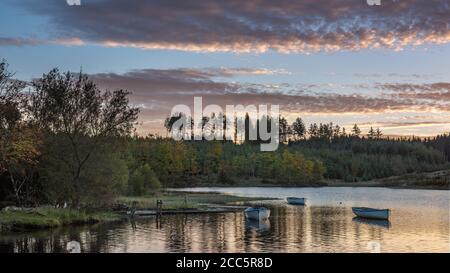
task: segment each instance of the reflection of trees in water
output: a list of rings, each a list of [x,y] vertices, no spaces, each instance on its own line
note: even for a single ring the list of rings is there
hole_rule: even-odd
[[[94,225],[96,226],[84,227],[69,227],[28,233],[26,234],[14,234],[2,236],[2,242],[0,242],[0,252],[34,253],[57,253],[66,252],[67,242],[74,241],[80,242],[82,252],[107,252],[110,239],[109,235],[112,227],[108,225]]]
[[[126,240],[126,238],[116,238],[110,236],[112,230],[114,230],[116,226],[114,225],[101,225],[101,224],[90,228],[86,228],[83,232],[79,233],[79,240],[75,239],[80,242],[82,246],[82,251],[98,253],[101,252],[109,252],[109,247],[112,243],[111,242],[113,239],[114,241],[119,240],[119,241]],[[124,250],[126,252],[126,244]]]
[[[290,205],[285,207],[280,211],[278,216],[279,218],[278,222],[280,223],[280,227],[277,233],[277,237],[282,238],[282,244],[280,245],[281,251],[290,252],[300,252],[304,251],[306,243],[308,239],[306,235],[308,216],[309,207],[305,206],[294,206]]]
[[[162,220],[164,223],[164,231],[166,239],[166,243],[167,251],[172,252],[180,251],[183,252],[189,252],[192,242],[190,236],[189,237],[190,231],[188,225],[189,220],[188,215],[175,215],[173,216],[165,216]]]
[[[383,239],[384,231],[388,229],[390,225],[389,221],[384,222],[383,220],[359,219],[355,219],[353,216],[352,222],[354,228],[352,234],[354,234],[352,239],[354,240],[353,244],[359,247],[358,248],[363,250],[367,249],[367,245],[368,241],[377,241],[381,242]],[[355,215],[350,215],[351,216]]]
[[[267,247],[271,246],[276,249],[277,240],[276,236],[273,236],[273,230],[277,228],[278,221],[275,221],[274,218],[278,218],[277,216],[280,212],[281,207],[270,207],[271,215],[269,219],[270,223],[270,229],[255,229],[248,225],[245,231],[245,235],[244,239],[245,245],[245,252],[267,252],[271,250]],[[254,225],[256,223],[250,223]],[[260,223],[256,225],[262,225]]]
[[[240,230],[237,224],[238,220],[238,214],[231,213],[225,214],[213,214],[191,215],[185,215],[171,216],[168,220],[164,227],[165,233],[167,251],[176,252],[226,252],[235,251],[236,242],[235,238],[238,238],[237,234],[239,234]]]
[[[155,217],[137,220],[133,222],[116,225],[100,225],[88,227],[74,227],[38,234],[34,233],[13,238],[6,244],[0,243],[2,252],[65,252],[66,243],[73,240],[80,242],[83,252],[106,252],[115,251],[126,252],[131,245],[133,250],[146,250],[176,252],[296,252],[327,251],[353,248],[357,250],[365,249],[366,240],[380,240],[383,233],[379,228],[352,222],[353,215],[348,208],[340,207],[325,207],[293,206],[271,206],[271,216],[268,223],[250,222],[246,220],[243,213],[235,213],[163,216],[159,219]]]
[[[31,253],[38,253],[61,252],[65,252],[66,245],[69,240],[67,236],[60,236],[60,229],[50,231],[45,231],[33,232],[25,234],[20,234],[2,235],[2,241],[0,244],[2,246],[0,250],[2,252]]]
[[[348,214],[348,210],[342,207],[311,207],[310,210],[311,219],[310,230],[310,235],[312,242],[313,246],[318,246],[323,245],[328,248],[331,247],[338,247],[342,244],[345,239],[347,235],[348,225],[348,217],[352,218]]]
[[[303,249],[305,242],[306,218],[306,213],[307,207],[298,206],[275,206],[271,208],[270,227],[268,228],[257,229],[251,228],[246,229],[245,238],[245,251],[249,252],[262,251],[269,252],[273,251],[284,252],[297,252]]]
[[[364,225],[352,221],[354,215],[349,208],[343,207],[311,207],[310,216],[311,214],[310,235],[313,247],[321,247],[320,251],[358,251],[365,250],[367,242],[371,240],[380,241],[382,240],[383,230],[376,226]]]

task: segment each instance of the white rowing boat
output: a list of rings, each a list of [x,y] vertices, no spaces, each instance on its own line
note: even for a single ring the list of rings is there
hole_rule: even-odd
[[[287,197],[286,199],[288,203],[288,204],[295,205],[305,205],[306,198],[291,197]]]
[[[268,219],[270,215],[270,210],[266,208],[262,207],[249,207],[243,212],[245,212],[245,216],[249,219],[258,221]]]
[[[373,219],[377,219],[388,220],[390,212],[389,209],[378,209],[362,207],[352,207],[352,210],[355,215],[360,217]]]

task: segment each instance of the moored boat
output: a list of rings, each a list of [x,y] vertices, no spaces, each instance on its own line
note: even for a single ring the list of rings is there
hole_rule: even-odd
[[[388,220],[390,212],[389,209],[378,209],[363,207],[352,207],[352,210],[355,215],[360,217],[373,219],[377,219]]]
[[[305,205],[306,198],[291,197],[287,197],[286,199],[288,203],[288,204],[295,205]]]
[[[266,208],[262,207],[249,207],[244,211],[247,218],[253,220],[264,220],[269,218],[270,214],[270,210]]]

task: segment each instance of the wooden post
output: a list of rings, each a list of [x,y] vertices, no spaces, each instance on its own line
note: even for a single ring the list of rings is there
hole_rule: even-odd
[[[133,201],[132,206],[131,213],[131,217],[134,217],[137,207],[137,201]]]
[[[157,215],[159,218],[162,214],[162,204],[163,204],[162,200],[157,200]]]

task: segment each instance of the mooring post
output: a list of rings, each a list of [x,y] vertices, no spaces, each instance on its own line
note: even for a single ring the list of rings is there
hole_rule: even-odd
[[[133,201],[132,203],[131,216],[132,217],[134,217],[137,207],[137,203],[138,203],[137,201]]]
[[[157,200],[157,215],[158,217],[162,215],[162,204],[163,204],[162,200]]]

